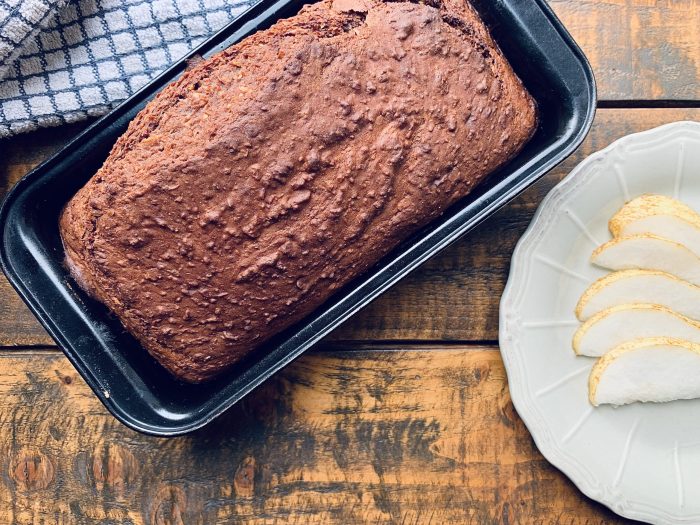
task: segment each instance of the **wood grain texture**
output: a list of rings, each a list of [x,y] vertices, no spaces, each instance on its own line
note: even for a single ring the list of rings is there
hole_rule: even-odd
[[[0,195],[4,196],[15,183],[29,171],[58,151],[88,126],[90,122],[85,122],[56,128],[44,129],[28,134],[22,135],[9,139],[0,140]]]
[[[330,336],[333,340],[401,340],[496,341],[498,328],[498,304],[507,276],[511,255],[517,241],[527,227],[537,207],[546,193],[578,163],[591,153],[603,148],[621,136],[678,120],[700,120],[700,109],[603,109],[598,112],[589,136],[574,154],[513,202],[455,245],[424,265],[370,305]],[[10,346],[50,345],[52,341],[11,288],[4,277],[0,277],[0,345]]]
[[[700,109],[600,110],[589,138],[576,154],[472,234],[425,265],[333,334],[332,351],[312,352],[295,362],[210,426],[190,436],[168,440],[150,438],[128,430],[109,415],[60,352],[0,349],[0,524],[209,524],[334,523],[595,525],[629,523],[581,495],[567,479],[542,458],[510,403],[502,363],[494,345],[405,346],[398,340],[491,341],[497,337],[497,307],[514,246],[545,193],[582,158],[623,135],[680,119],[700,120]],[[700,100],[700,3],[696,0],[552,0],[550,4],[592,61],[601,99],[616,102]],[[69,140],[83,125],[43,131],[0,142],[0,196],[31,168]],[[53,344],[8,284],[0,276],[0,346],[40,346]],[[344,339],[385,341],[380,345],[349,352]]]
[[[0,200],[9,190],[25,174],[59,150],[86,127],[87,122],[58,128],[47,129],[9,139],[0,140]],[[0,271],[0,346],[42,346],[55,344],[39,324]]]
[[[540,456],[510,402],[504,372],[497,349],[484,347],[456,348],[435,347],[424,351],[361,351],[307,354],[208,427],[190,436],[166,440],[139,435],[116,422],[99,403],[63,356],[54,352],[19,352],[0,354],[0,523],[241,524],[343,524],[368,523],[485,525],[503,523],[592,525],[623,522],[599,505],[580,496],[572,484]]]
[[[598,95],[601,100],[694,100],[700,97],[700,0],[550,0],[550,5],[588,57],[594,70],[598,86]]]

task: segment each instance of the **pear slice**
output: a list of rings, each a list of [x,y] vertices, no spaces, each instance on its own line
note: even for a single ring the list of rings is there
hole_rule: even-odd
[[[613,270],[636,269],[644,269],[662,271],[676,276],[693,284],[700,285],[700,258],[682,244],[650,234],[637,234],[629,236],[617,237],[598,247],[591,256],[591,262],[601,267]]]
[[[643,195],[625,204],[609,221],[609,228],[613,237],[618,237],[644,233],[656,235],[676,242],[685,246],[700,257],[700,215],[688,206],[675,199],[660,195]]]
[[[573,350],[578,355],[597,357],[602,356],[617,346],[629,340],[647,337],[658,337],[662,336],[688,340],[694,343],[700,344],[700,323],[682,315],[664,306],[656,304],[624,304],[604,310],[594,315],[579,327],[573,338]]]
[[[581,296],[575,310],[576,317],[583,322],[598,313],[609,308],[625,304],[644,303],[658,304],[666,307],[692,319],[700,321],[700,287],[689,283],[667,273],[649,270],[625,270],[611,273],[594,282]]]
[[[664,337],[653,337],[633,340],[618,346],[598,360],[592,369],[589,379],[589,400],[594,407],[603,404],[622,405],[639,401],[644,402],[663,402],[681,399],[690,399],[700,397],[700,345],[680,339]]]

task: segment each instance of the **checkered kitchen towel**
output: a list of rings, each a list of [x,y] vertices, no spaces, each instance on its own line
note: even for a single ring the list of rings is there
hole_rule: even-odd
[[[104,114],[118,102],[128,97],[171,64],[259,0],[0,0],[0,138],[44,127],[79,121],[91,116]]]

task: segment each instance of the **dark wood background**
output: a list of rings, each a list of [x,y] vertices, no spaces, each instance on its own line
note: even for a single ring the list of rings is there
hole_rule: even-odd
[[[0,276],[0,523],[90,524],[328,523],[457,524],[602,524],[626,522],[580,494],[571,482],[542,458],[511,404],[497,342],[498,304],[507,276],[511,252],[545,193],[583,158],[623,135],[677,120],[700,120],[700,2],[693,0],[555,0],[550,3],[587,54],[597,75],[600,105],[591,133],[576,153],[476,231],[416,271],[317,346],[205,429],[183,438],[158,439],[137,434],[111,418],[7,283]],[[0,141],[0,193],[5,193],[21,176],[58,149],[85,126],[76,125]]]

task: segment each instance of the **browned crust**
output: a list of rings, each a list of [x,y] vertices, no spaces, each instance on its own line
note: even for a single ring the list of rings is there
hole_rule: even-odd
[[[159,362],[179,378],[196,383],[216,375],[271,337],[310,313],[339,288],[371,266],[409,234],[437,217],[493,170],[514,156],[535,132],[536,107],[472,9],[453,0],[438,9],[420,4],[366,0],[325,1],[304,8],[302,12],[191,68],[158,95],[132,122],[96,175],[72,199],[62,214],[60,228],[68,259],[81,285],[106,304]]]

